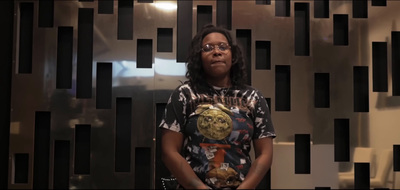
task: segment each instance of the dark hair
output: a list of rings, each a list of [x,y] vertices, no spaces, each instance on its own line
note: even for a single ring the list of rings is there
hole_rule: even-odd
[[[223,28],[212,25],[206,25],[196,34],[192,40],[187,61],[187,69],[186,76],[189,80],[189,81],[195,88],[200,86],[206,84],[205,74],[202,66],[201,51],[202,41],[208,34],[216,32],[224,35],[228,41],[228,42],[231,47],[232,61],[232,65],[230,73],[231,82],[233,86],[241,86],[245,85],[246,79],[246,69],[241,49],[233,40],[231,35],[229,31]]]

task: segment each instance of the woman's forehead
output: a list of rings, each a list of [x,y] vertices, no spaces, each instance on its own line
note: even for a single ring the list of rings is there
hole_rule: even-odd
[[[217,32],[213,32],[208,34],[203,38],[202,44],[207,44],[207,43],[211,44],[215,44],[223,42],[228,43],[228,41],[225,35],[221,33]]]

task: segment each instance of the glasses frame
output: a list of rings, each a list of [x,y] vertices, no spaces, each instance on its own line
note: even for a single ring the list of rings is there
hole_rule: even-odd
[[[215,51],[217,45],[218,50],[221,52],[225,53],[232,48],[231,47],[229,44],[222,42],[218,44],[206,44],[201,47],[202,52],[206,53],[210,53],[214,51]],[[205,51],[204,48],[206,46],[208,45],[212,48],[211,49],[210,51]],[[227,48],[223,50],[222,51],[220,47],[223,45],[226,45]]]

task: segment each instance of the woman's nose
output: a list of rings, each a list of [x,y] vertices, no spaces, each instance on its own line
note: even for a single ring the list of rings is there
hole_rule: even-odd
[[[215,47],[213,50],[213,53],[216,55],[221,55],[221,49],[220,51],[219,47]]]

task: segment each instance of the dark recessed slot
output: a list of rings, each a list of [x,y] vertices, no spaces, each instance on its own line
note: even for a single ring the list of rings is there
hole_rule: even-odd
[[[90,149],[91,141],[90,143],[91,137],[91,125],[80,124],[75,126],[75,150],[74,169],[74,173],[77,174],[90,174],[90,163],[91,147]]]
[[[152,46],[152,39],[137,39],[137,68],[152,68]]]
[[[329,73],[315,73],[314,80],[314,104],[316,108],[329,108],[330,106],[330,77]]]
[[[33,180],[33,189],[48,189],[49,169],[50,145],[50,139],[51,117],[51,113],[47,112],[37,111],[35,114],[35,123],[34,146],[34,157]]]
[[[271,68],[271,42],[269,41],[256,41],[256,70],[270,70]]]
[[[256,189],[263,189],[270,190],[271,188],[271,168],[262,179],[260,183],[258,185]]]
[[[251,42],[251,30],[249,29],[237,29],[236,32],[236,39],[239,46],[241,47],[246,66],[247,74],[247,84],[250,85],[251,85]]]
[[[99,62],[100,63],[97,63],[96,90],[96,109],[111,109],[112,105],[112,63],[103,63]]]
[[[387,42],[372,42],[372,46],[373,76],[373,91],[376,92],[387,92],[388,90],[388,85],[387,64]]]
[[[57,89],[70,89],[72,86],[72,75],[73,53],[73,27],[58,27],[57,55],[56,86]]]
[[[353,14],[353,18],[368,18],[368,0],[352,0],[352,6]]]
[[[271,98],[265,98],[267,102],[270,114],[271,114]]]
[[[53,189],[69,189],[69,180],[70,174],[69,170],[70,166],[70,141],[64,140],[55,140],[54,147],[54,171],[53,176],[54,174],[53,181]]]
[[[354,74],[353,84],[354,96],[354,112],[369,112],[369,94],[368,73],[368,67],[366,66],[354,66],[353,74]]]
[[[171,28],[158,28],[157,31],[157,52],[172,52],[173,50],[173,29]]]
[[[216,9],[217,9],[216,13],[217,19],[217,26],[225,28],[229,30],[233,29],[232,28],[232,0],[217,0],[217,5]]]
[[[386,6],[386,4],[387,0],[372,0],[371,2],[372,6]]]
[[[153,0],[137,0],[138,3],[153,3]]]
[[[131,172],[131,136],[132,114],[132,98],[116,98],[116,130],[115,135],[116,133],[115,148],[115,172]]]
[[[117,39],[120,40],[132,40],[133,38],[133,3],[134,5],[133,0],[119,0],[118,3],[118,21],[117,25],[118,25]]]
[[[38,22],[38,26],[41,27],[53,27],[54,15],[54,0],[39,0],[39,7]]]
[[[27,153],[18,153],[14,154],[14,183],[28,183],[28,179],[29,163],[29,154]]]
[[[156,106],[156,127],[155,125],[156,131],[156,154],[155,158],[161,158],[162,154],[161,145],[161,138],[162,134],[161,133],[162,129],[159,126],[163,117],[166,105],[166,103],[157,103]],[[155,162],[155,173],[156,179],[166,178],[170,177],[170,173],[169,171],[161,160],[162,159],[156,159]],[[161,180],[157,180],[155,184],[155,188],[158,189],[162,189],[163,187]]]
[[[310,134],[295,134],[295,174],[310,174]]]
[[[192,19],[193,5],[193,1],[177,1],[177,36],[176,40],[177,44],[177,54],[176,56],[177,62],[186,62],[186,59],[188,55],[188,49],[189,49],[192,38]]]
[[[256,0],[256,4],[259,5],[271,5],[271,0]]]
[[[114,0],[98,0],[98,14],[113,14],[114,6]]]
[[[400,171],[400,145],[393,145],[393,164],[394,162],[393,169],[395,170],[392,170],[397,172]]]
[[[19,38],[19,56],[18,73],[25,73],[29,74],[32,73],[32,60],[33,38],[33,3],[20,3],[20,28],[19,33],[20,31]]]
[[[349,119],[334,119],[334,161],[337,162],[349,162],[350,160],[350,135],[349,128],[350,130],[349,123]]]
[[[286,17],[290,17],[290,0],[275,0],[275,16]]]
[[[348,45],[348,15],[342,14],[335,14],[333,19],[334,21],[334,45]]]
[[[309,3],[295,3],[295,55],[298,56],[309,56],[310,48],[310,24],[309,7]]]
[[[79,0],[77,1],[84,2],[93,2],[95,0]]]
[[[77,68],[76,91],[77,89],[76,96],[78,98],[91,98],[92,94],[92,72],[93,50],[93,8],[79,8],[78,17],[78,37],[77,60]]]
[[[204,26],[208,24],[212,24],[212,6],[202,5],[198,5],[197,8],[197,32],[199,32],[202,28]]]
[[[150,189],[152,181],[150,180],[152,179],[151,174],[151,148],[147,147],[136,147],[135,150],[135,189]]]
[[[392,53],[392,90],[393,96],[400,96],[400,54],[398,53]],[[392,31],[391,39],[392,45],[392,52],[400,52],[400,32],[396,31]]]
[[[329,190],[332,188],[330,187],[315,187],[315,190]]]
[[[329,0],[314,0],[314,18],[329,18]]]
[[[370,189],[370,163],[354,163],[354,173],[355,171],[354,178],[354,188],[357,189]]]
[[[13,70],[14,54],[13,56],[14,46],[14,22],[15,20],[14,15],[14,11],[15,1],[2,1],[0,8],[0,15],[2,26],[1,34],[0,53],[0,59],[2,62],[0,65],[0,77],[1,75],[0,84],[0,127],[1,125],[0,131],[0,189],[7,189],[10,182],[14,182],[10,178],[12,177],[9,173],[10,135],[10,119],[11,101],[12,78],[15,72],[11,70]]]
[[[276,65],[275,72],[275,101],[275,111],[290,111],[291,107],[291,81],[290,83],[291,78],[290,65]]]

